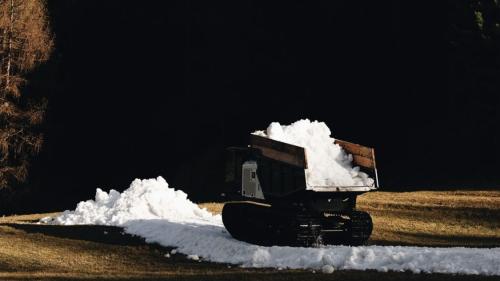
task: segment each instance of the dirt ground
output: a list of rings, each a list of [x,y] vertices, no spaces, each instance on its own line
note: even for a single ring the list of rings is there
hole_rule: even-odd
[[[57,213],[0,217],[0,280],[237,280],[374,280],[379,279],[390,280],[500,280],[500,276],[477,276],[430,274],[413,274],[408,272],[336,271],[332,274],[314,273],[309,270],[246,269],[224,264],[190,261],[181,254],[164,257],[172,249],[153,244],[147,244],[140,238],[124,234],[120,228],[104,226],[59,226],[35,224],[41,217],[57,215]],[[368,244],[387,245],[449,246],[484,247],[500,247],[500,191],[419,191],[415,192],[374,192],[365,194],[358,199],[358,207],[369,212],[373,216],[374,232]],[[215,203],[200,204],[213,212],[220,212],[222,205]]]

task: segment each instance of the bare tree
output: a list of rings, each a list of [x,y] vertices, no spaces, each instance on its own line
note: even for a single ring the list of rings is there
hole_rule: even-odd
[[[48,59],[52,49],[53,43],[48,21],[45,0],[0,0],[0,189],[8,187],[17,182],[22,182],[27,178],[29,161],[32,156],[39,152],[43,141],[43,136],[35,129],[41,124],[46,106],[46,100],[34,100],[23,95],[22,87],[27,81],[23,78],[38,65]]]

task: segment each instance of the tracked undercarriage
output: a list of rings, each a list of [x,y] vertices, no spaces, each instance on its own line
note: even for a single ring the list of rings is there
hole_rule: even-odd
[[[229,232],[234,238],[251,243],[268,246],[276,245],[283,246],[303,246],[307,247],[325,244],[339,244],[362,245],[368,240],[372,230],[372,221],[367,212],[353,211],[349,214],[340,212],[334,213],[314,213],[298,210],[277,208],[252,202],[231,202],[225,204],[223,211],[224,224]]]
[[[356,209],[356,196],[379,186],[376,182],[372,187],[361,186],[351,187],[321,187],[310,189],[306,187],[304,170],[307,166],[306,156],[303,148],[252,135],[249,148],[228,148],[228,159],[226,171],[227,195],[232,201],[225,204],[222,213],[223,223],[230,234],[236,239],[259,245],[302,246],[306,247],[327,244],[362,245],[368,240],[373,228],[371,217],[368,213]],[[343,148],[354,155],[354,161],[377,179],[373,149],[342,141],[337,141]]]

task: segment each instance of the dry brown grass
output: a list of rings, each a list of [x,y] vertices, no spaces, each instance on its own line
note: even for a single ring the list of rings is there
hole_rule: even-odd
[[[166,259],[163,255],[171,249],[152,244],[147,244],[139,238],[123,234],[120,228],[101,226],[56,226],[33,224],[32,222],[46,216],[56,214],[37,214],[33,215],[13,216],[0,218],[0,280],[234,280],[238,279],[243,280],[370,280],[381,278],[388,280],[444,280],[453,277],[448,275],[433,274],[389,273],[350,271],[337,271],[332,275],[314,274],[308,271],[294,270],[281,271],[273,269],[244,269],[236,267],[228,268],[227,265],[191,261],[179,254]],[[404,193],[374,192],[361,196],[358,201],[359,207],[370,212],[373,216],[375,226],[371,244],[390,244],[446,246],[466,245],[475,246],[500,246],[499,218],[500,204],[500,192],[496,191],[444,191],[442,192],[408,192]],[[453,276],[455,280],[500,280],[498,277],[470,276]],[[221,211],[222,204],[205,202],[202,206],[216,213]]]
[[[374,223],[374,231],[370,243],[377,244],[391,244],[427,246],[472,246],[477,247],[500,246],[500,191],[419,191],[398,193],[390,192],[375,192],[365,194],[359,198],[358,207],[368,212],[372,215]]]
[[[37,222],[41,219],[45,217],[53,217],[59,214],[60,213],[56,212],[54,213],[46,213],[34,214],[18,215],[6,216],[0,217],[0,224],[9,223],[30,223]]]
[[[211,202],[207,203],[203,203],[199,204],[201,206],[199,207],[205,208],[209,211],[215,214],[220,214],[222,213],[222,209],[224,204],[222,203],[218,203]]]

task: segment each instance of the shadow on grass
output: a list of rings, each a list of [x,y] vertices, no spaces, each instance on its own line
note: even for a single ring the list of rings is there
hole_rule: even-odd
[[[38,233],[55,237],[89,241],[94,242],[118,245],[134,246],[146,244],[145,239],[141,237],[131,235],[124,232],[122,228],[113,226],[89,225],[56,225],[34,224],[27,224],[5,223],[4,224],[0,224],[24,231],[28,233]]]
[[[337,271],[332,274],[325,274],[300,271],[301,272],[292,272],[288,271],[282,272],[275,271],[269,272],[258,272],[254,271],[244,272],[229,272],[221,273],[213,272],[206,274],[168,275],[160,275],[128,276],[130,277],[116,275],[112,276],[87,276],[71,277],[67,276],[63,277],[37,277],[29,280],[40,280],[47,281],[52,280],[56,281],[69,280],[125,280],[129,281],[154,280],[205,281],[203,280],[222,281],[230,281],[237,280],[241,281],[252,280],[266,281],[269,280],[276,281],[295,280],[300,281],[307,280],[311,281],[320,280],[366,281],[377,280],[394,281],[398,280],[419,281],[424,280],[431,281],[446,280],[465,281],[488,280],[486,281],[500,280],[500,276],[455,275],[443,274],[414,274],[410,272],[386,272],[364,271],[352,271]],[[0,280],[26,280],[22,278],[24,277],[4,279],[0,276]]]

